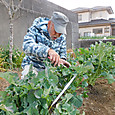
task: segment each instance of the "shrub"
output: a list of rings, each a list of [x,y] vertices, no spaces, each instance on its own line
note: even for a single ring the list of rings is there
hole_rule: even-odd
[[[23,52],[19,51],[19,49],[14,48],[13,50],[13,54],[12,59],[13,63],[11,65],[9,58],[9,46],[5,47],[7,48],[0,48],[0,71],[6,71],[8,69],[12,69],[21,68],[21,65],[23,58],[25,55]]]

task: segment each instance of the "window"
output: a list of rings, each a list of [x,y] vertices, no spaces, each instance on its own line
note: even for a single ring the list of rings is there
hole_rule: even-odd
[[[100,12],[100,16],[102,19],[102,12]]]
[[[109,27],[105,27],[107,28],[104,28],[104,33],[109,33]]]
[[[96,34],[102,34],[102,28],[96,28],[98,29],[93,29],[93,33]]]
[[[78,21],[82,21],[82,15],[80,13],[78,16]]]
[[[84,37],[90,36],[91,32],[84,32]]]

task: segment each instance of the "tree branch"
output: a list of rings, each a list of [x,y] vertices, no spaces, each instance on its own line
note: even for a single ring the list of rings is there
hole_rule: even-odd
[[[5,0],[1,0],[3,4],[4,4],[7,9],[9,9],[9,5]]]
[[[19,0],[19,4],[17,5],[15,10],[13,11],[16,12],[17,12],[21,6],[21,5],[23,1],[24,0]]]
[[[13,12],[15,10],[14,1],[15,0],[11,0],[11,4],[12,10]]]

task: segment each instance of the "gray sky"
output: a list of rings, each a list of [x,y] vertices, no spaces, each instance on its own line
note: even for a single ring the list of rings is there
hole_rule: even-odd
[[[114,14],[112,15],[110,15],[110,17],[115,18],[115,0],[47,0],[54,3],[65,8],[69,10],[79,7],[85,7],[90,8],[96,6],[111,6],[113,10]]]

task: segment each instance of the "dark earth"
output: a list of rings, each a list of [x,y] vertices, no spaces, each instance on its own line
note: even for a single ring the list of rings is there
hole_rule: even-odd
[[[99,80],[97,81],[96,82],[96,83],[94,87],[89,86],[88,89],[88,93],[89,91],[88,95],[89,97],[84,99],[83,104],[83,105],[80,109],[81,111],[85,111],[85,115],[115,115],[115,82],[111,84],[107,84],[109,83],[105,80]]]
[[[84,110],[85,114],[86,115],[115,115],[115,82],[111,84],[107,84],[109,83],[105,80],[97,80],[95,84],[95,86],[91,87],[90,85],[88,88],[88,95],[89,97],[84,99],[82,107],[79,108],[79,109],[81,112],[81,114]],[[9,84],[5,79],[0,78],[0,91],[3,91]],[[21,74],[19,73],[18,73],[19,75]]]

